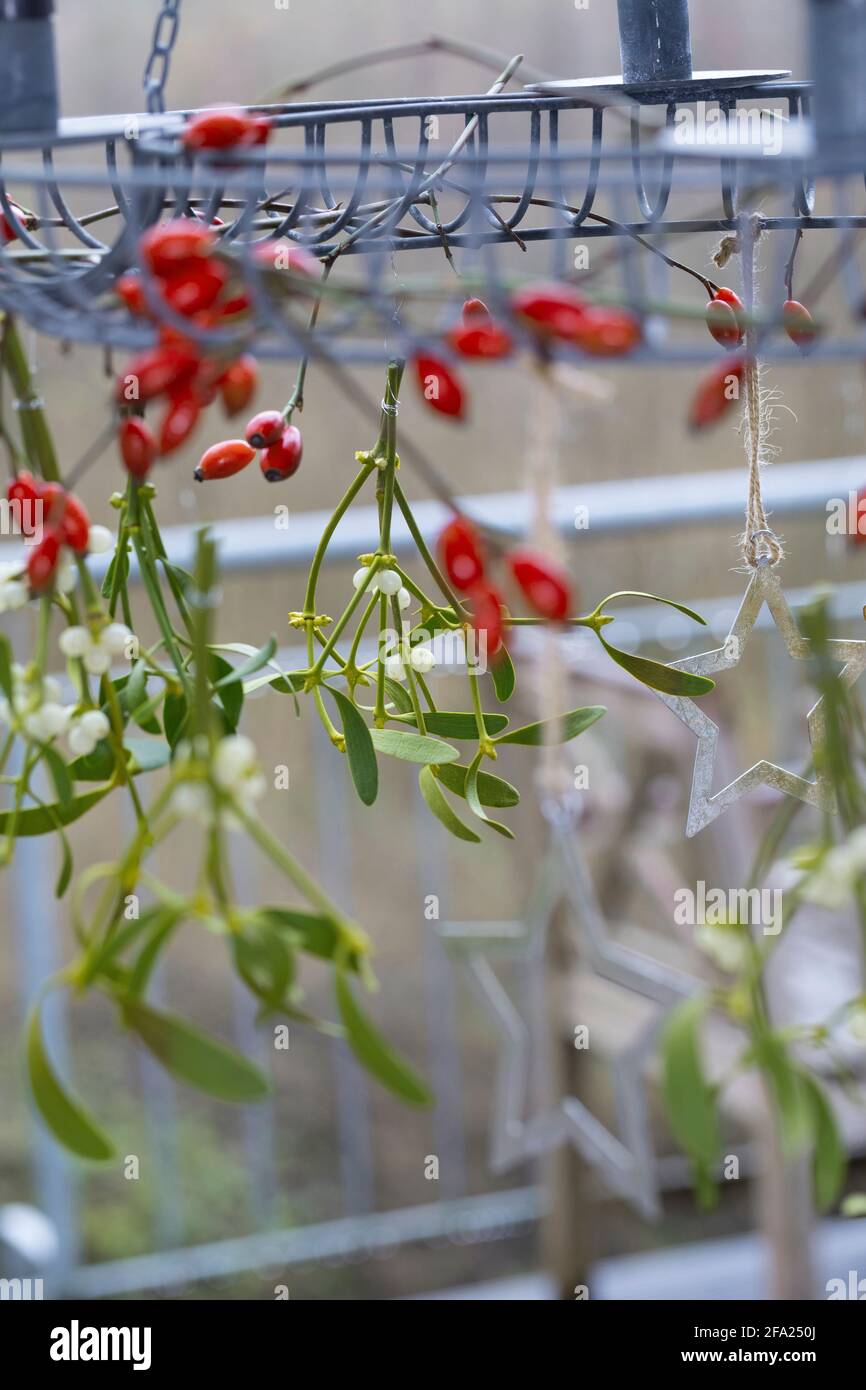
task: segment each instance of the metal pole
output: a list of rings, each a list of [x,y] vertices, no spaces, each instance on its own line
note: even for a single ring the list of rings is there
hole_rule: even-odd
[[[846,160],[853,153],[860,153],[866,146],[866,83],[863,76],[866,65],[866,0],[810,0],[810,75],[814,82],[814,114],[818,151],[822,166],[831,168],[835,162]]]
[[[0,0],[0,134],[44,132],[56,130],[58,116],[58,100],[53,25],[54,0]]]
[[[692,77],[688,0],[618,0],[618,11],[623,82],[626,86],[648,84],[669,79],[686,79]]]

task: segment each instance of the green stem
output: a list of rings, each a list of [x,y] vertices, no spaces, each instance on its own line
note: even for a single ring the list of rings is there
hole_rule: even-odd
[[[402,513],[420,555],[436,584],[454,611],[456,617],[466,619],[467,615],[460,600],[452,590],[430,551],[418,527],[410,506],[399,483],[395,479],[395,499]]]
[[[309,617],[315,616],[315,601],[318,578],[328,545],[340,521],[376,466],[372,460],[364,463],[350,486],[341,500],[321,536],[310,569],[304,603],[304,613]]]

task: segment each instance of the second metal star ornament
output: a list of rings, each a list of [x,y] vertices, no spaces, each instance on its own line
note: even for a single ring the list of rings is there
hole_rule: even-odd
[[[695,835],[748,792],[765,785],[828,811],[836,810],[832,786],[819,770],[813,782],[763,759],[714,794],[712,787],[719,728],[692,699],[659,694],[659,698],[696,734],[698,742],[686,829],[687,838]],[[802,660],[811,656],[811,644],[802,636],[782,591],[779,575],[773,566],[760,563],[753,573],[737,615],[724,644],[720,648],[672,663],[679,670],[706,676],[730,669],[739,663],[761,609],[766,603],[790,657]],[[866,641],[831,640],[828,644],[832,655],[844,665],[839,677],[845,688],[852,686],[866,667]],[[812,750],[819,746],[823,727],[823,700],[818,700],[809,713],[807,720]]]

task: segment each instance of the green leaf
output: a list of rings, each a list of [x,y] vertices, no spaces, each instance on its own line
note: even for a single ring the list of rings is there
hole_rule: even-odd
[[[423,716],[428,733],[459,739],[477,740],[477,725],[474,712],[431,711]],[[486,733],[497,734],[507,727],[509,721],[507,716],[497,713],[485,713],[483,717]],[[405,722],[415,724],[414,717]]]
[[[58,825],[66,826],[78,819],[112,790],[113,783],[76,797],[66,804],[58,802],[20,810],[16,818],[13,809],[0,813],[0,834],[9,833],[14,823],[16,836],[34,836],[44,834],[57,829]]]
[[[501,703],[507,702],[511,697],[515,688],[516,678],[515,668],[509,654],[503,646],[493,660],[490,671],[497,700]]]
[[[294,962],[292,953],[283,937],[261,920],[257,919],[245,925],[242,932],[232,937],[232,949],[235,963],[239,974],[253,994],[272,1009],[278,1009],[283,1005],[294,976]]]
[[[124,740],[124,748],[131,756],[128,769],[134,774],[150,772],[167,765],[171,756],[171,749],[164,740],[153,738],[140,738],[132,736]]]
[[[242,682],[232,679],[223,686],[223,679],[234,676],[235,668],[225,659],[213,652],[209,652],[209,676],[214,685],[216,698],[224,713],[231,732],[236,732],[244,701],[244,691]]]
[[[753,1053],[756,1063],[767,1076],[777,1107],[780,1123],[782,1148],[786,1155],[796,1155],[807,1147],[812,1137],[813,1102],[809,1097],[803,1082],[803,1072],[794,1065],[786,1046],[778,1034],[766,1030],[756,1038],[753,1045]]]
[[[0,634],[0,688],[7,700],[11,702],[13,698],[12,652],[10,641],[4,634]]]
[[[386,676],[384,680],[385,691],[389,699],[400,713],[411,713],[413,709],[411,697],[406,689],[398,682]]]
[[[222,690],[235,681],[242,680],[258,671],[270,661],[277,649],[277,641],[276,636],[272,634],[267,643],[258,649],[254,649],[245,661],[220,678],[216,683],[215,690]]]
[[[821,1211],[831,1207],[837,1199],[844,1180],[847,1164],[847,1157],[832,1107],[823,1089],[814,1077],[804,1070],[800,1074],[810,1112],[814,1146],[813,1157],[813,1180],[816,1202]]]
[[[336,703],[341,719],[345,741],[347,758],[353,782],[363,805],[373,805],[378,792],[378,768],[375,749],[370,732],[362,716],[351,701],[339,691],[326,687]]]
[[[126,997],[121,1002],[125,1022],[171,1074],[217,1099],[238,1102],[248,1102],[260,1099],[269,1093],[270,1086],[262,1071],[245,1057],[178,1016],[162,1013],[142,1001]]]
[[[467,804],[476,817],[498,833],[508,839],[514,839],[513,832],[505,825],[490,818],[485,812],[478,789],[479,767],[482,755],[480,751],[469,767],[465,781],[465,791]]]
[[[416,733],[401,732],[391,729],[374,729],[370,730],[373,747],[379,752],[414,763],[435,764],[448,763],[459,759],[459,751],[441,740]]]
[[[45,745],[42,755],[47,765],[61,805],[67,806],[71,803],[74,793],[70,772],[65,761],[57,750],[52,745]]]
[[[80,1157],[93,1161],[104,1161],[114,1157],[114,1147],[108,1138],[89,1116],[80,1103],[65,1090],[48,1057],[42,1039],[40,1014],[38,1006],[31,1011],[27,1028],[26,1055],[29,1083],[35,1104],[48,1127],[61,1144]]]
[[[635,598],[648,600],[672,607],[699,624],[706,625],[706,621],[697,612],[678,602],[649,593],[638,591],[618,591],[604,598],[595,611],[599,614],[609,602],[619,598]]]
[[[109,780],[115,769],[115,759],[113,751],[107,739],[101,739],[89,754],[78,757],[69,766],[69,773],[75,781],[99,782]]]
[[[713,1172],[721,1146],[714,1091],[705,1078],[701,1056],[699,1032],[708,1004],[704,998],[689,998],[674,1009],[667,1020],[662,1034],[663,1094],[671,1129],[679,1143],[692,1161],[699,1196],[706,1205],[711,1203],[714,1193]]]
[[[69,885],[73,870],[73,858],[69,842],[61,827],[57,827],[61,845],[61,851],[62,855],[61,866],[55,885],[54,892],[55,897],[59,899],[63,897]]]
[[[128,579],[130,567],[130,558],[128,546],[124,545],[120,550],[116,550],[108,566],[101,589],[102,596],[106,599],[110,598],[112,591],[115,571],[119,566],[118,592],[124,587]]]
[[[705,694],[714,688],[715,682],[708,678],[679,670],[674,667],[619,650],[610,644],[598,633],[599,640],[610,657],[637,680],[651,688],[669,695],[694,698]]]
[[[459,839],[473,843],[480,843],[480,837],[460,820],[444,795],[430,767],[423,767],[419,775],[419,785],[423,796],[429,808],[450,833]]]
[[[169,690],[165,696],[163,712],[163,722],[165,734],[172,751],[181,739],[187,722],[189,714],[185,697],[181,691]]]
[[[862,1193],[848,1194],[842,1202],[840,1210],[842,1215],[847,1218],[859,1218],[866,1217],[866,1194]]]
[[[255,911],[255,920],[260,920],[277,929],[290,931],[297,947],[307,953],[322,959],[333,961],[344,941],[335,922],[324,914],[316,914],[299,909],[271,907],[262,907]],[[356,971],[360,963],[360,955],[352,952],[344,961],[345,966]]]
[[[505,780],[483,771],[479,771],[476,786],[478,796],[483,805],[503,809],[513,807],[520,803],[520,795],[518,790]],[[464,765],[452,763],[438,766],[436,770],[437,779],[450,791],[462,797],[466,797],[466,775],[469,769]]]
[[[496,744],[516,744],[526,746],[538,746],[546,742],[557,743],[566,743],[576,737],[603,716],[606,712],[606,707],[591,706],[577,709],[566,713],[558,720],[542,721],[513,730],[496,738]]]
[[[145,702],[147,689],[147,668],[144,660],[140,659],[133,666],[132,670],[120,693],[120,703],[130,716],[141,705]]]
[[[128,990],[130,995],[140,998],[146,991],[154,968],[163,949],[167,944],[172,933],[184,916],[185,904],[163,904],[158,906],[154,915],[148,926],[149,935],[136,960],[129,977]]]
[[[335,976],[335,987],[337,1002],[349,1046],[365,1069],[398,1097],[411,1104],[425,1106],[431,1103],[432,1097],[426,1084],[410,1066],[385,1042],[359,1007],[343,970],[337,969]]]

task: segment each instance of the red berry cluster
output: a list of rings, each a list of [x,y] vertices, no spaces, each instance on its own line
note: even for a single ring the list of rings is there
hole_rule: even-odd
[[[157,458],[169,455],[190,437],[203,409],[220,397],[229,418],[247,408],[256,390],[258,375],[255,359],[248,354],[228,362],[207,357],[193,340],[171,327],[161,325],[159,345],[135,356],[116,381],[116,399],[121,408],[133,402],[136,408],[158,397],[166,397],[166,406],[156,433],[139,413],[126,414],[119,425],[119,446],[124,465],[133,476],[143,479]],[[230,278],[228,267],[214,255],[217,243],[213,231],[195,218],[180,218],[149,228],[139,240],[139,256],[154,278],[157,292],[163,302],[198,327],[208,327],[228,313],[238,313],[238,297],[226,294]],[[151,316],[141,276],[132,271],[120,278],[116,290],[132,313]]]
[[[66,491],[59,483],[39,480],[27,471],[20,471],[7,487],[7,500],[33,506],[40,502],[42,510],[41,538],[28,549],[26,568],[30,587],[34,594],[44,593],[51,587],[65,546],[80,555],[87,551],[90,528],[89,515],[80,500]]]
[[[739,296],[728,287],[718,287],[708,305],[706,315],[707,326],[714,339],[726,348],[742,345],[745,333],[745,308]],[[805,355],[813,348],[818,334],[817,326],[808,309],[801,302],[787,298],[782,307],[782,322],[788,336]]]
[[[254,415],[247,425],[244,439],[225,440],[213,445],[203,455],[194,473],[197,481],[212,481],[229,477],[243,470],[254,458],[257,450],[261,450],[259,462],[262,474],[268,482],[284,481],[292,476],[300,466],[303,450],[301,431],[295,426],[288,423],[284,414],[275,410],[267,410]]]
[[[439,537],[438,547],[442,566],[452,586],[461,594],[466,594],[472,605],[474,630],[485,635],[488,656],[494,656],[502,645],[503,627],[503,600],[498,590],[489,582],[487,557],[481,536],[471,521],[459,515],[446,525]],[[536,615],[553,622],[564,621],[574,609],[574,595],[570,579],[564,569],[540,553],[527,548],[518,548],[505,557],[510,575],[528,605]]]
[[[589,305],[571,286],[556,284],[525,286],[511,296],[508,308],[521,326],[540,342],[565,342],[592,356],[602,357],[621,356],[633,350],[642,339],[639,320],[625,310]],[[464,302],[460,324],[447,333],[446,341],[456,355],[473,360],[499,360],[514,351],[514,340],[506,328],[496,322],[484,302],[478,299],[470,299]],[[448,362],[432,353],[423,353],[414,358],[416,377],[424,399],[432,409],[456,419],[464,419],[466,412],[466,392],[458,375]]]

